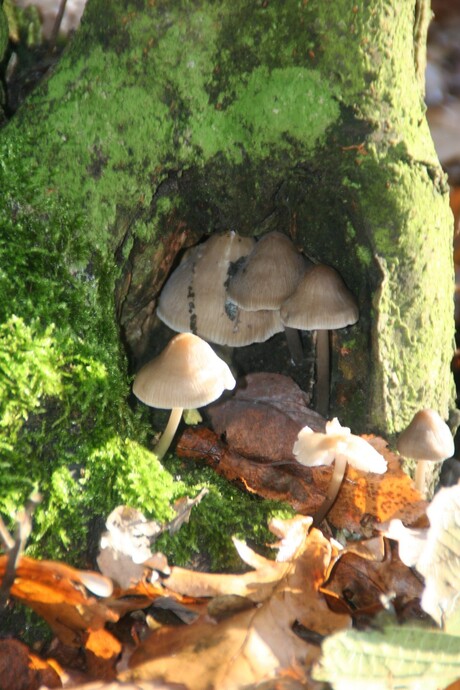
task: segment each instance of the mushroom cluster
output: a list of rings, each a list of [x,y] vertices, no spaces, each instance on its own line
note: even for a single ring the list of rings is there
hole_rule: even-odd
[[[179,332],[191,332],[211,343],[233,347],[263,342],[284,329],[293,362],[301,363],[303,355],[299,330],[316,330],[316,406],[318,411],[326,417],[329,405],[330,365],[329,331],[354,324],[359,318],[357,302],[335,269],[324,265],[314,265],[306,259],[287,236],[279,232],[269,232],[256,242],[253,238],[242,237],[233,231],[214,235],[204,242],[188,250],[179,265],[166,282],[158,300],[157,315],[169,327]]]
[[[212,343],[233,347],[243,346],[257,342],[263,342],[283,329],[278,312],[264,309],[252,310],[244,310],[228,299],[227,286],[232,267],[240,260],[251,252],[255,244],[255,239],[242,237],[234,232],[213,235],[206,241],[189,250],[175,271],[171,274],[160,295],[157,308],[157,316],[173,330],[180,332],[191,332]]]

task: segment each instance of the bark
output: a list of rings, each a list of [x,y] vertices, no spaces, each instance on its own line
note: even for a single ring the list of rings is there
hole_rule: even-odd
[[[75,228],[86,248],[78,260],[79,277],[97,281],[96,301],[117,325],[132,367],[155,347],[157,322],[154,313],[157,296],[178,251],[210,233],[226,229],[257,235],[276,229],[288,233],[309,258],[335,266],[358,298],[361,316],[358,324],[334,335],[331,412],[358,432],[373,431],[391,435],[401,430],[420,407],[433,407],[445,418],[454,396],[450,366],[454,339],[453,304],[452,225],[446,180],[436,156],[425,117],[423,79],[428,3],[423,0],[402,0],[276,2],[157,0],[89,0],[80,29],[58,65],[2,132],[3,145],[26,161],[29,183],[16,191],[16,205],[29,204],[32,187],[34,200],[50,198],[67,210],[62,225]],[[96,308],[93,317],[95,331],[102,314]],[[73,267],[71,249],[61,259]],[[71,325],[79,336],[82,326],[76,323]],[[126,376],[121,359],[120,378]]]

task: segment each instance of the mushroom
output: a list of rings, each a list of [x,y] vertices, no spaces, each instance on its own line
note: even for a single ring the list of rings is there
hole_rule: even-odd
[[[245,238],[232,231],[220,234],[215,234],[203,243],[192,249],[169,278],[160,295],[157,308],[157,315],[164,323],[174,330],[181,332],[192,332],[209,341],[221,345],[232,346],[242,346],[257,342],[262,342],[283,329],[278,313],[266,310],[254,312],[243,311],[227,299],[227,283],[232,265],[251,251],[255,243],[254,238]]]
[[[279,311],[282,303],[293,293],[307,266],[306,260],[287,236],[282,233],[274,231],[262,236],[248,255],[238,263],[236,269],[229,279],[228,284],[228,296],[232,302],[242,309],[252,311],[266,310]],[[297,330],[286,325],[284,327],[289,349],[293,361],[299,364],[302,360],[302,348],[300,338]]]
[[[169,421],[154,451],[160,461],[169,448],[180,421],[184,409],[201,407],[214,401],[221,395],[224,389],[234,389],[236,382],[227,364],[216,355],[210,345],[197,336],[190,333],[182,333],[172,338],[161,354],[144,365],[136,375],[133,386],[133,392],[139,400],[152,407],[171,410]]]
[[[454,441],[450,429],[437,412],[431,409],[423,409],[416,413],[407,428],[402,432],[397,441],[397,450],[403,456],[417,461],[414,480],[417,489],[424,497],[426,492],[426,483],[425,479],[427,463],[431,461],[440,462],[454,455]]]
[[[366,441],[362,438],[352,434],[349,428],[341,426],[337,418],[326,423],[326,433],[314,432],[310,427],[306,426],[300,431],[293,447],[293,453],[298,462],[309,467],[324,465],[330,465],[335,461],[332,477],[324,500],[314,517],[313,525],[318,526],[332,507],[336,499],[345,474],[347,463],[356,469],[366,472],[382,473],[386,472],[387,464],[383,456],[379,453]]]
[[[356,299],[346,286],[338,272],[333,267],[319,264],[306,272],[292,295],[285,300],[281,307],[281,320],[284,325],[293,328],[317,331],[316,348],[316,408],[319,413],[326,417],[329,408],[330,362],[329,330],[341,328],[355,323],[360,318]]]

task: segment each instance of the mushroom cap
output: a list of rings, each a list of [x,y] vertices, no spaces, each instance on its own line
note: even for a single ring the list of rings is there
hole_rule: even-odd
[[[326,433],[315,432],[308,426],[304,427],[299,433],[293,448],[293,453],[299,463],[311,467],[323,465],[329,465],[338,457],[345,457],[348,463],[356,469],[367,472],[384,473],[387,467],[387,463],[381,454],[377,451],[364,439],[351,433],[349,428],[341,426],[337,418],[326,423]]]
[[[227,364],[217,356],[209,344],[191,333],[182,333],[174,336],[161,354],[144,365],[136,375],[133,386],[133,391],[137,398],[149,406],[163,409],[182,408],[194,408],[206,405],[220,397],[224,389],[233,389],[237,384]]]
[[[416,413],[407,428],[402,432],[397,441],[397,449],[399,453],[405,457],[417,460],[423,460],[440,461],[450,457],[454,454],[454,441],[450,429],[437,412],[431,409],[423,409]]]
[[[232,346],[242,346],[257,342],[262,342],[284,329],[278,313],[263,310],[259,312],[244,312],[227,298],[227,284],[233,264],[251,251],[255,243],[254,238],[244,238],[233,232],[213,235],[205,242],[192,249],[169,278],[160,295],[157,308],[157,314],[164,323],[174,330],[182,332],[190,331],[213,343]]]
[[[262,236],[250,253],[238,266],[228,283],[228,295],[231,301],[246,310],[259,310],[263,309],[278,310],[284,300],[293,293],[307,266],[306,260],[287,236],[279,232],[274,231]]]
[[[281,307],[281,319],[284,325],[289,327],[306,330],[330,330],[344,327],[355,323],[359,317],[359,311],[355,297],[348,289],[337,271],[329,266],[318,264],[306,272],[298,284],[294,293],[284,301]]]

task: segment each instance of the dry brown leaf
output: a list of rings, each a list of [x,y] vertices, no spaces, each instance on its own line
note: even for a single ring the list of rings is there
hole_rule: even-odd
[[[279,551],[287,560],[275,562],[271,568],[267,559],[257,560],[261,567],[251,573],[233,577],[233,593],[244,594],[260,602],[257,606],[217,623],[204,616],[192,625],[178,629],[164,628],[153,634],[134,653],[130,663],[132,670],[121,676],[127,680],[156,680],[183,682],[189,690],[200,690],[205,687],[214,687],[220,690],[230,690],[271,679],[292,668],[303,669],[305,688],[314,687],[307,679],[308,668],[319,656],[320,648],[301,639],[291,629],[296,622],[308,630],[324,635],[349,626],[350,617],[330,612],[319,590],[332,556],[332,547],[319,530],[309,530],[311,521],[301,516],[289,521],[277,521],[274,527],[282,536]],[[216,576],[210,585],[210,575],[195,572],[189,587],[196,593],[201,582],[201,592],[216,593],[223,590],[228,593],[230,580],[225,576]],[[224,585],[219,588],[218,577],[223,578]],[[183,576],[181,586],[186,589],[186,582]],[[174,568],[168,584],[174,576]]]
[[[384,599],[390,597],[395,600],[399,611],[414,600],[420,600],[423,590],[423,583],[399,558],[396,550],[390,548],[388,542],[381,537],[351,544],[340,551],[328,577],[321,590],[330,597],[340,599],[354,616],[358,617],[369,613],[376,613],[384,607]],[[330,605],[335,609],[344,610],[342,606],[328,598]]]
[[[266,433],[252,433],[253,448],[250,459],[236,452],[209,429],[186,429],[175,448],[178,455],[187,458],[204,460],[220,474],[229,480],[239,482],[249,491],[269,499],[285,501],[291,504],[296,511],[308,515],[314,515],[322,504],[332,475],[332,468],[324,466],[310,468],[291,461],[282,465],[272,465],[265,456],[260,463],[256,461],[259,439]],[[388,471],[384,474],[365,473],[348,467],[337,500],[327,518],[335,527],[362,533],[364,529],[371,533],[374,527],[393,518],[399,518],[409,525],[414,523],[424,515],[427,503],[422,500],[411,479],[401,468],[399,456],[389,450],[386,441],[377,437],[363,436],[388,462]],[[283,439],[282,426],[277,426],[278,436]],[[284,450],[285,457],[292,451],[290,446]]]
[[[92,682],[81,685],[75,685],[69,686],[74,690],[188,690],[187,686],[181,683],[163,683],[160,679],[160,681],[121,682],[115,681],[107,683],[103,681]]]
[[[90,632],[84,637],[84,641],[86,664],[86,669],[89,675],[93,678],[106,681],[115,679],[116,675],[116,671],[115,667],[122,650],[122,646],[119,640],[106,630],[102,629]]]
[[[298,433],[302,427],[308,425],[315,431],[324,431],[326,420],[315,411],[308,407],[308,400],[306,395],[290,377],[273,373],[254,373],[246,376],[230,399],[214,403],[207,408],[214,431],[218,434],[225,434],[227,445],[235,452],[249,459],[255,457],[260,462],[295,461],[292,449]]]

